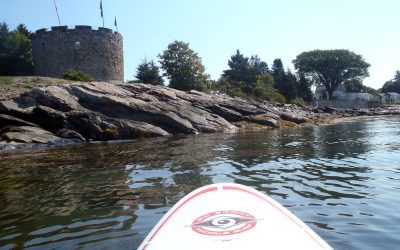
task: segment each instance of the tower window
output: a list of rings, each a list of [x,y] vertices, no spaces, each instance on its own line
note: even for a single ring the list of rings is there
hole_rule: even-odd
[[[76,50],[80,49],[80,42],[75,42],[74,47]]]

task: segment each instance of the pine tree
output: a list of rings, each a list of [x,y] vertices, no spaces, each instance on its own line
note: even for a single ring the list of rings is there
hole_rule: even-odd
[[[137,71],[135,76],[138,80],[139,82],[154,85],[164,85],[164,81],[159,71],[159,67],[156,66],[153,60],[147,61],[147,59],[144,59],[142,63],[137,67]]]

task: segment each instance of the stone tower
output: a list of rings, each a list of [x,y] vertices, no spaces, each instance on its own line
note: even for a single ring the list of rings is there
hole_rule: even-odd
[[[93,77],[98,81],[117,82],[124,82],[123,45],[123,39],[120,33],[114,32],[110,29],[106,28],[99,28],[96,30],[89,26],[75,26],[75,29],[70,29],[66,26],[60,26],[52,27],[50,32],[46,29],[41,29],[32,34],[31,39],[35,74],[39,76],[60,77],[67,71],[71,69],[83,71]]]

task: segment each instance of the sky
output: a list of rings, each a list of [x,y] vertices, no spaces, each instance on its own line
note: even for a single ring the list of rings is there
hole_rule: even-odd
[[[138,65],[146,58],[158,61],[157,55],[163,52],[169,44],[176,40],[189,43],[190,48],[197,52],[206,68],[206,73],[210,74],[212,79],[217,80],[225,69],[230,58],[238,49],[246,56],[257,55],[271,66],[274,59],[281,58],[285,67],[294,71],[292,60],[302,52],[318,49],[347,49],[361,55],[371,66],[369,70],[371,76],[364,80],[364,84],[377,89],[393,78],[396,70],[400,70],[400,19],[398,15],[400,8],[400,1],[394,0],[244,0],[102,0],[105,26],[114,29],[114,20],[116,16],[119,32],[123,35],[125,80],[133,80]],[[25,24],[30,31],[57,26],[58,22],[53,0],[0,0],[0,22],[6,22],[12,30],[20,23]],[[103,26],[100,14],[100,0],[56,0],[62,26],[89,25],[94,27]]]

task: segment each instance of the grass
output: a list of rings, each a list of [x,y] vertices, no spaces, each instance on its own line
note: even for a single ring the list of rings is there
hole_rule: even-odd
[[[39,77],[36,77],[32,79],[31,82],[36,83],[38,83],[42,81]]]
[[[12,81],[10,77],[0,76],[0,85],[8,85],[12,83]]]

